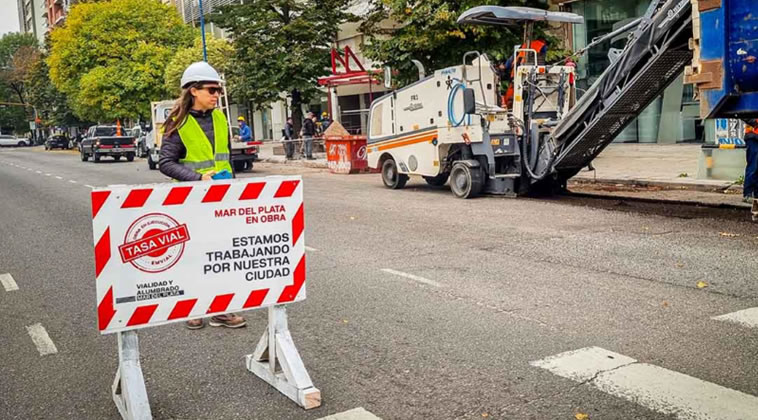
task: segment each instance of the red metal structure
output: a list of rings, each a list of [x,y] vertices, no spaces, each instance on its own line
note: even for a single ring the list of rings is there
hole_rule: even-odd
[[[366,70],[349,46],[345,46],[343,56],[336,48],[332,48],[331,55],[332,75],[324,77],[318,79],[318,84],[327,87],[328,92],[327,96],[330,116],[334,118],[332,114],[332,104],[331,89],[335,87],[340,86],[363,84],[369,84],[369,89],[370,101],[373,101],[373,93],[371,90],[371,85],[378,85],[380,82],[376,80],[375,75],[381,72],[377,70]],[[344,71],[338,71],[338,63],[344,68]],[[353,62],[355,68],[351,68],[351,61]]]

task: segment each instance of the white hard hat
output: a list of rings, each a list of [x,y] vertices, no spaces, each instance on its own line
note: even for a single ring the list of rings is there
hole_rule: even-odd
[[[202,61],[193,63],[185,70],[181,79],[181,87],[184,88],[192,83],[199,82],[214,82],[221,83],[223,82],[218,73],[214,68],[207,63]]]

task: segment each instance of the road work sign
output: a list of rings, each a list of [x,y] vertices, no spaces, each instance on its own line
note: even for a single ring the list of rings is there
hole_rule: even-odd
[[[301,177],[269,177],[227,181],[160,184],[133,186],[113,186],[92,191],[92,209],[99,330],[103,333],[120,332],[195,318],[292,302],[305,299],[304,218]]]

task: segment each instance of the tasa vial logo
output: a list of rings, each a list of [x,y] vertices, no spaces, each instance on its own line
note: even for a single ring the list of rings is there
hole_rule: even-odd
[[[141,217],[131,224],[126,233],[123,245],[118,246],[123,264],[129,263],[141,271],[149,273],[156,273],[164,271],[175,265],[180,259],[184,251],[185,243],[190,240],[190,236],[186,224],[180,224],[170,216],[160,213],[151,213]]]

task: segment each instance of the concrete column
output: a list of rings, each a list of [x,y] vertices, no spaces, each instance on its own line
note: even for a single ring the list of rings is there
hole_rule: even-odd
[[[658,144],[675,144],[682,136],[682,117],[681,113],[683,89],[683,72],[664,92],[660,116],[660,121],[658,129]]]
[[[253,131],[254,139],[259,140],[264,139],[263,123],[262,114],[260,110],[256,110],[253,115]]]
[[[339,104],[339,98],[337,94],[336,88],[330,89],[331,103],[331,113],[333,120],[341,123],[341,118]]]

